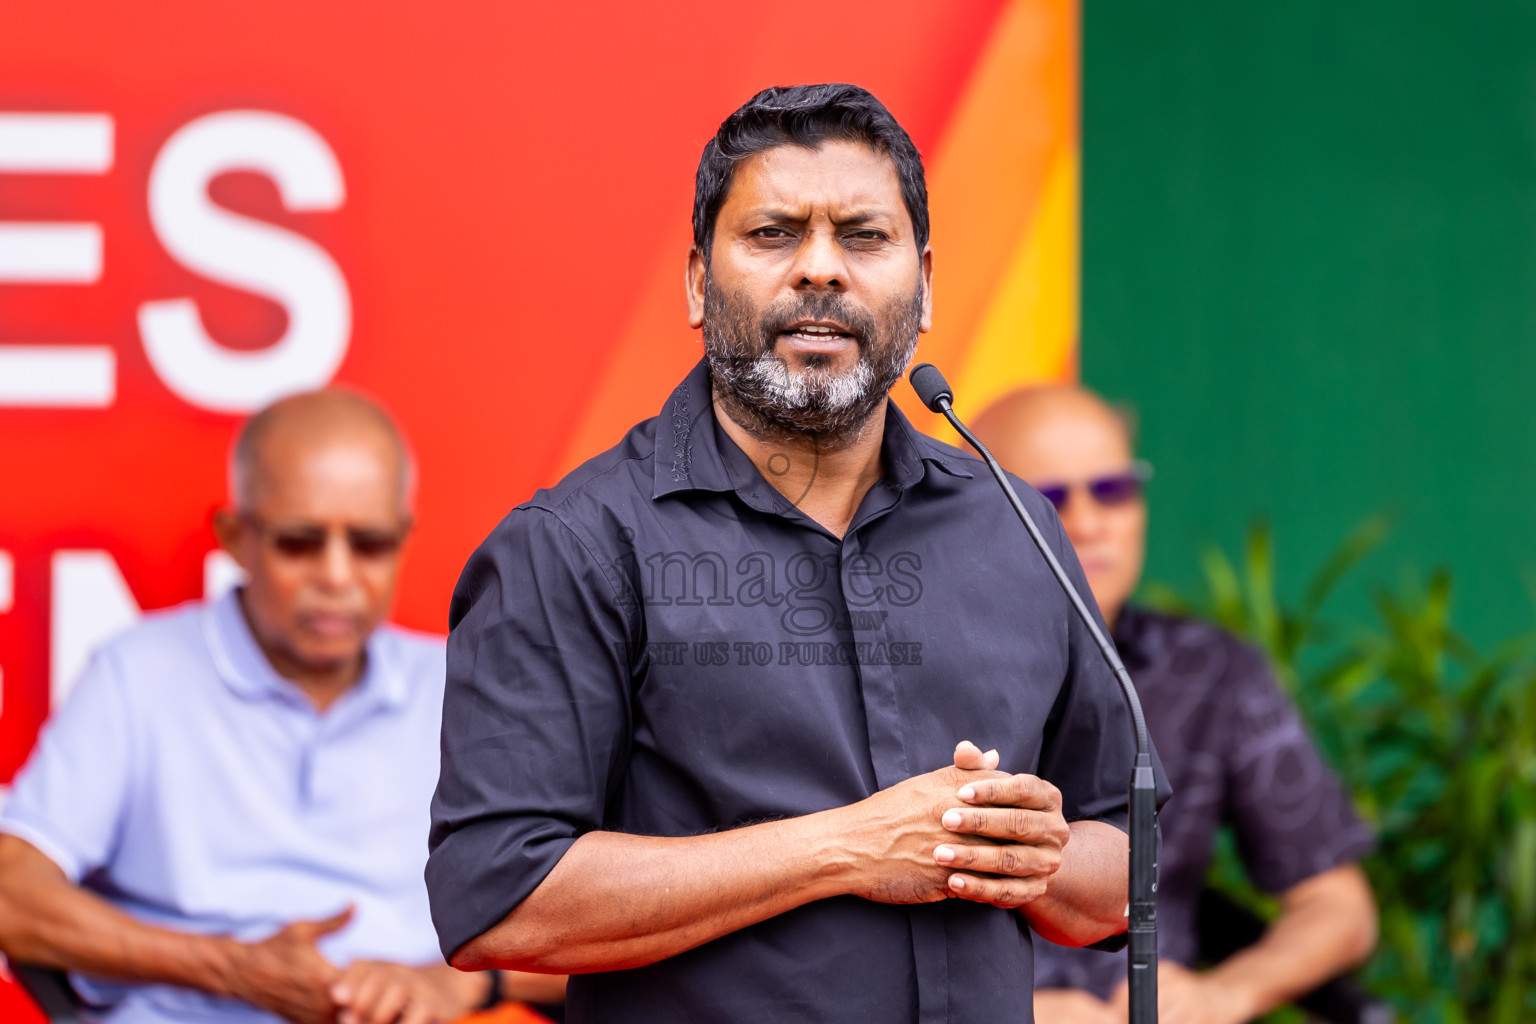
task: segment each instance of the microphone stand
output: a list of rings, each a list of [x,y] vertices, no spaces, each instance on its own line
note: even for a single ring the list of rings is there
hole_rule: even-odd
[[[979,453],[1003,491],[1117,679],[1132,717],[1135,732],[1136,752],[1129,788],[1129,859],[1128,954],[1129,1024],[1154,1024],[1157,1020],[1157,963],[1156,896],[1157,874],[1156,790],[1148,736],[1138,695],[1113,643],[1104,635],[993,455],[952,411],[953,393],[937,368],[925,363],[914,367],[908,378],[927,408],[944,415],[953,428]]]

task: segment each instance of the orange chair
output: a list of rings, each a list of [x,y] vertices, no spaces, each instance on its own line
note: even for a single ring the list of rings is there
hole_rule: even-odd
[[[472,1014],[460,1020],[457,1024],[551,1024],[550,1019],[521,1003],[507,1002],[487,1010]]]

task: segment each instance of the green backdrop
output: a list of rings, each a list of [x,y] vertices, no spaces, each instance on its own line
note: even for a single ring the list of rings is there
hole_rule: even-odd
[[[1536,561],[1536,163],[1536,4],[1507,2],[1460,5],[1392,2],[1245,4],[1089,0],[1084,4],[1083,367],[1085,382],[1140,409],[1143,453],[1155,463],[1148,576],[1189,589],[1197,578],[1195,547],[1213,539],[1235,552],[1248,520],[1266,515],[1275,527],[1284,590],[1294,591],[1349,529],[1374,511],[1392,512],[1397,529],[1339,597],[1338,611],[1362,615],[1368,579],[1396,582],[1404,570],[1449,566],[1456,579],[1455,621],[1481,644],[1532,626]]]

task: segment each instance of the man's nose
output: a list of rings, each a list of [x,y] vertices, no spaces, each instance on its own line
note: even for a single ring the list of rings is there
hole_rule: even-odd
[[[829,291],[842,292],[848,287],[848,267],[845,252],[833,231],[809,231],[797,251],[794,272],[796,290]]]
[[[1075,546],[1096,538],[1105,526],[1102,507],[1080,488],[1073,487],[1069,492],[1065,505],[1059,512],[1059,517],[1071,543]]]
[[[355,569],[353,556],[346,536],[333,533],[328,539],[321,557],[320,568],[321,582],[330,589],[339,590],[346,589],[352,583]]]

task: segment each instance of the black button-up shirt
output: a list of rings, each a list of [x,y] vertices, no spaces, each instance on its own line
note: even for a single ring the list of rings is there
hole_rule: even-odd
[[[512,511],[469,560],[452,600],[441,778],[433,805],[427,887],[445,955],[492,927],[535,888],[579,835],[596,829],[679,837],[845,806],[910,777],[949,765],[958,740],[1000,750],[1002,769],[1040,774],[1061,789],[1066,817],[1123,823],[1134,738],[1118,686],[1016,517],[979,461],[917,433],[892,403],[886,412],[883,471],[839,540],[772,487],[714,420],[708,371],[702,362],[672,394],[660,415],[635,427],[620,444]],[[885,905],[849,896],[815,902],[644,968],[573,977],[566,1002],[571,1021],[718,1021],[1023,1022],[1031,1021],[1032,936],[1020,913],[956,899],[915,906]],[[1051,506],[1021,482],[1016,486],[1084,596],[1089,591]]]

